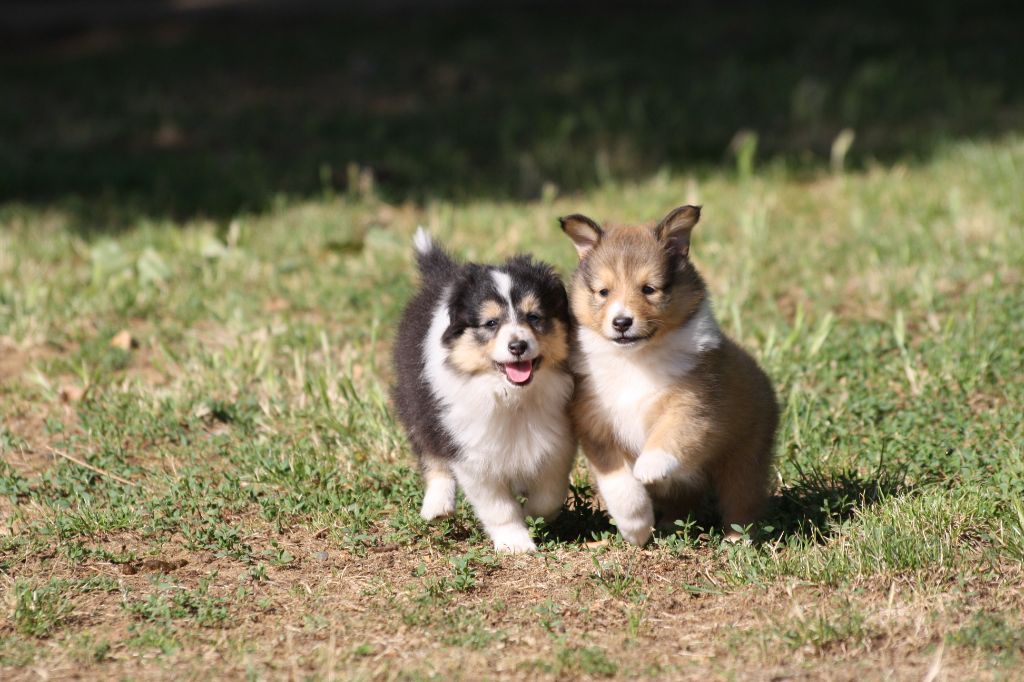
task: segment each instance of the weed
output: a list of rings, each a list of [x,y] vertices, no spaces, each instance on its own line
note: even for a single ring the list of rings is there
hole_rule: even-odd
[[[562,607],[556,604],[551,599],[546,599],[540,604],[534,607],[534,611],[538,614],[538,621],[541,626],[550,633],[555,634],[564,632],[565,627],[562,617]]]
[[[183,528],[183,535],[189,548],[214,551],[219,556],[231,557],[244,561],[250,561],[253,553],[252,546],[242,541],[242,531],[236,527],[213,521]],[[287,552],[279,553],[279,558],[286,556]]]
[[[595,646],[573,646],[562,644],[551,659],[534,661],[530,666],[542,670],[559,678],[583,674],[601,677],[613,677],[618,671],[618,667],[613,661],[609,659],[606,652],[603,648]]]
[[[592,555],[591,559],[595,569],[593,576],[596,582],[612,596],[618,598],[625,598],[635,601],[643,600],[642,582],[635,572],[636,567],[627,562],[621,563],[608,561],[602,562],[597,555]]]
[[[450,593],[464,592],[472,589],[477,585],[479,568],[494,568],[497,564],[497,559],[491,554],[486,553],[478,549],[471,549],[468,553],[448,559],[452,569],[450,576],[442,576],[428,580],[426,584],[426,594],[435,599],[443,598]]]
[[[157,626],[132,624],[129,628],[130,637],[125,641],[128,648],[142,651],[156,649],[166,656],[179,650],[181,646],[172,629],[166,626]]]
[[[1005,521],[1001,521],[998,534],[994,538],[995,544],[1003,554],[1017,561],[1024,563],[1024,504],[1019,497],[1014,496],[1007,500],[1008,512]]]
[[[266,565],[262,563],[258,563],[247,568],[247,574],[250,579],[255,582],[262,582],[268,580],[269,577]]]
[[[20,634],[38,638],[48,637],[63,625],[73,610],[71,602],[66,594],[67,586],[62,581],[54,580],[42,585],[35,585],[31,581],[19,578],[13,584],[14,609],[13,618],[16,631]]]
[[[802,612],[793,613],[783,617],[771,616],[772,624],[763,630],[751,634],[760,640],[761,647],[770,650],[781,645],[793,650],[802,649],[817,655],[824,655],[833,650],[846,654],[862,650],[869,645],[876,634],[869,624],[865,615],[850,601],[820,605],[810,613]],[[738,633],[739,639],[750,637],[751,633]]]
[[[0,636],[0,666],[8,666],[16,668],[23,668],[29,666],[35,659],[37,655],[37,649],[33,642],[24,640],[14,634],[7,636]]]
[[[471,649],[483,649],[497,642],[505,640],[508,636],[503,632],[493,628],[488,625],[483,615],[477,611],[461,607],[446,612],[437,624],[442,628],[441,641],[446,644]]]
[[[1006,613],[990,612],[983,611],[974,615],[970,622],[947,636],[947,641],[958,646],[973,648],[996,653],[1024,653],[1024,634],[1022,634],[1019,619]]]
[[[276,567],[285,567],[291,564],[295,561],[295,557],[289,553],[286,549],[282,547],[275,541],[271,541],[271,548],[264,553],[268,557],[271,564]]]
[[[158,576],[155,580],[158,592],[149,595],[142,599],[129,600],[124,603],[124,609],[140,620],[168,628],[174,620],[185,619],[200,627],[223,627],[229,618],[228,602],[226,598],[211,595],[209,590],[216,573],[200,580],[196,589],[190,590],[165,582]]]

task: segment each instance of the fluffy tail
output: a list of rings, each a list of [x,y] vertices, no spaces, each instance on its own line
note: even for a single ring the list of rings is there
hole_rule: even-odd
[[[422,275],[425,280],[440,277],[448,278],[458,266],[444,250],[443,248],[437,245],[427,230],[420,225],[414,235],[413,242],[418,266]]]

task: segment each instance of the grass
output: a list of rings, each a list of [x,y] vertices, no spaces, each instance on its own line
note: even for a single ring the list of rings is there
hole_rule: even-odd
[[[71,603],[58,587],[52,584],[36,587],[27,581],[19,580],[14,583],[12,590],[14,602],[13,619],[16,633],[33,637],[46,637],[63,623],[72,609]]]
[[[722,162],[734,122],[692,114],[720,157],[687,164],[690,137],[662,155],[637,136],[636,166],[607,166],[589,145],[607,121],[591,121],[550,153],[572,157],[564,178],[547,162],[533,165],[546,190],[497,181],[514,159],[499,147],[472,187],[457,150],[412,157],[405,180],[381,172],[350,187],[288,180],[318,165],[305,157],[226,187],[200,172],[179,196],[122,180],[157,161],[137,148],[119,161],[106,153],[147,116],[127,111],[114,137],[87,138],[89,151],[58,173],[62,154],[23,155],[44,137],[17,136],[20,184],[1,183],[17,196],[0,202],[0,654],[0,676],[373,678],[842,677],[920,679],[936,666],[947,679],[1011,678],[1024,661],[1019,631],[1024,550],[1024,360],[1019,348],[1024,314],[1024,138],[974,124],[999,107],[937,123],[925,153],[898,135],[930,100],[910,93],[895,106],[891,157],[865,143],[869,126],[856,129],[863,155],[833,168],[814,144],[798,145],[799,126],[763,127]],[[531,523],[542,551],[530,557],[497,557],[462,499],[455,517],[429,526],[417,516],[421,487],[407,445],[388,405],[391,339],[398,314],[414,287],[409,236],[422,223],[466,257],[494,260],[527,249],[569,274],[575,257],[554,218],[574,211],[610,218],[653,218],[685,200],[705,205],[692,252],[707,277],[723,328],[755,353],[776,383],[783,414],[777,452],[777,490],[766,522],[734,546],[697,522],[685,522],[641,550],[623,545],[601,511],[583,466],[576,468],[569,507],[558,521]],[[171,186],[206,152],[185,146],[156,185]],[[139,55],[143,65],[209,45],[202,35]],[[10,68],[28,77],[66,64],[58,51]],[[849,81],[883,88],[899,54]],[[94,122],[105,105],[75,90],[67,101]],[[950,75],[978,56],[966,37],[951,53]],[[657,109],[623,113],[620,133],[640,130]],[[198,133],[226,140],[231,121],[196,122]],[[1012,79],[997,99],[1011,110],[1020,103]],[[319,58],[327,25],[298,60]],[[99,55],[74,68],[103,70],[113,57]],[[825,98],[824,121],[841,120],[838,102]],[[406,183],[438,175],[418,197]],[[402,124],[422,134],[436,129],[415,118]],[[251,115],[253,134],[278,119]],[[945,134],[966,131],[994,136],[975,140]],[[112,189],[87,199],[91,181]],[[793,73],[776,73],[788,97]],[[383,82],[404,85],[404,66]],[[382,135],[398,123],[382,112]]]
[[[927,164],[886,166],[807,180],[775,166],[742,180],[728,168],[701,176],[658,175],[642,181],[609,183],[588,193],[533,202],[470,201],[402,209],[373,196],[299,201],[237,218],[226,231],[204,221],[143,223],[113,237],[79,235],[62,212],[10,206],[3,211],[2,286],[3,368],[2,561],[11,620],[2,634],[6,669],[84,670],[92,676],[206,668],[201,653],[216,640],[223,673],[330,675],[492,673],[596,676],[702,670],[714,675],[817,669],[876,672],[898,656],[897,676],[918,676],[942,645],[944,671],[968,676],[1021,664],[1015,616],[1020,606],[1022,455],[1021,281],[1024,141],[1010,137],[996,143],[955,143]],[[754,351],[776,381],[784,411],[778,450],[779,490],[764,526],[733,547],[715,531],[686,523],[641,551],[623,546],[599,511],[584,470],[577,470],[571,509],[555,524],[534,524],[543,546],[538,557],[495,558],[464,502],[454,518],[429,527],[416,516],[421,484],[387,401],[390,330],[413,285],[407,240],[421,221],[470,258],[496,258],[529,248],[568,273],[573,257],[553,218],[574,209],[608,216],[647,216],[688,197],[706,206],[694,251],[709,279],[723,326]],[[121,329],[134,340],[124,348],[109,345]],[[142,259],[163,263],[160,277],[148,275]],[[75,586],[82,579],[109,581],[99,590]]]

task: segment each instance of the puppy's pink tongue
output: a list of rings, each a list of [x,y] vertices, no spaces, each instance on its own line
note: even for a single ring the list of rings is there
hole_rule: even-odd
[[[520,361],[522,362],[509,363],[505,364],[506,373],[510,380],[516,383],[522,383],[530,379],[532,373],[533,365],[532,361]]]

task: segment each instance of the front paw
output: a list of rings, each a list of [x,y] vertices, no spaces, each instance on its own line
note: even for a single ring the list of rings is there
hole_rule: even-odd
[[[455,512],[455,502],[447,497],[431,496],[425,498],[420,511],[421,518],[428,522],[437,519],[449,517]]]
[[[503,528],[495,531],[492,536],[496,553],[509,554],[522,554],[535,552],[537,548],[525,526],[523,527]]]
[[[661,450],[650,450],[642,453],[635,462],[633,468],[633,474],[636,479],[645,484],[651,484],[660,482],[669,478],[681,467],[677,458],[668,452]]]
[[[455,482],[451,479],[435,479],[428,483],[421,508],[420,516],[427,521],[450,516],[455,512]]]
[[[647,543],[653,533],[654,519],[653,510],[647,509],[643,514],[634,517],[620,518],[615,519],[619,531],[624,539],[631,544],[638,546],[642,546]]]

